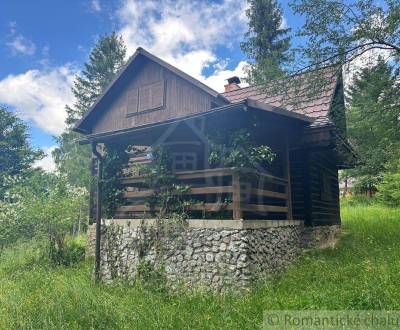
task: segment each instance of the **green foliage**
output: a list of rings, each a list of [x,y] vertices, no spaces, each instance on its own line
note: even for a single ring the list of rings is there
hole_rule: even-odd
[[[0,247],[9,246],[20,240],[27,240],[35,238],[44,243],[46,248],[49,260],[56,264],[61,264],[66,263],[65,258],[66,254],[69,250],[66,245],[66,237],[72,233],[74,225],[81,220],[81,226],[83,230],[86,224],[84,213],[86,213],[85,193],[80,189],[74,188],[68,184],[65,178],[56,176],[51,174],[38,171],[25,179],[14,184],[12,189],[5,200],[0,203]]]
[[[33,219],[29,216],[30,198],[41,195],[46,194],[49,186],[53,184],[53,175],[37,169],[24,177],[6,177],[7,183],[11,187],[7,192],[4,199],[0,201],[0,250],[6,246],[12,245],[19,240],[26,240],[35,237],[35,227]]]
[[[250,293],[241,295],[235,294],[215,295],[199,292],[180,292],[173,294],[139,285],[129,286],[124,282],[109,285],[92,282],[92,262],[85,262],[76,267],[62,267],[52,268],[37,263],[37,258],[29,245],[19,246],[6,251],[0,258],[0,329],[44,329],[48,328],[67,329],[180,329],[184,328],[197,329],[211,328],[216,329],[255,329],[261,325],[264,310],[302,310],[311,309],[334,310],[400,310],[400,235],[400,210],[377,206],[359,206],[342,208],[343,228],[344,234],[340,242],[335,248],[306,253],[287,273],[272,280],[255,286]]]
[[[343,197],[341,199],[341,207],[345,207],[345,208],[349,207],[362,206],[371,206],[376,205],[377,207],[379,203],[377,199],[373,197],[370,197],[364,194],[354,194],[349,196]]]
[[[137,268],[137,274],[136,285],[142,286],[147,290],[155,292],[168,292],[167,284],[167,280],[165,275],[165,271],[162,266],[158,268],[148,261],[142,259]]]
[[[28,128],[26,124],[13,113],[0,106],[0,200],[4,198],[4,196],[12,186],[12,182],[11,178],[15,179],[18,176],[24,176],[29,171],[36,160],[43,158],[44,154],[41,150],[36,150],[32,148],[29,142]]]
[[[349,107],[347,112],[348,124],[348,136],[357,149],[361,159],[362,164],[353,170],[348,171],[350,175],[357,178],[358,183],[360,190],[368,190],[375,189],[377,185],[381,180],[381,173],[385,171],[385,165],[390,162],[400,158],[400,128],[398,100],[400,99],[400,87],[396,77],[391,66],[380,59],[378,63],[375,67],[363,69],[355,78],[353,83],[349,90]]]
[[[151,209],[159,208],[158,214],[158,218],[169,217],[173,215],[181,215],[184,219],[186,216],[187,208],[191,203],[185,196],[191,186],[177,184],[176,176],[172,173],[171,166],[171,159],[169,151],[166,147],[159,146],[153,148],[152,155],[152,162],[142,166],[141,171],[146,177],[145,183],[148,189],[153,190],[153,195],[148,198],[147,201]]]
[[[396,207],[400,207],[400,159],[395,162],[391,166],[387,166],[385,173],[383,175],[383,179],[378,186],[378,194],[377,196],[380,201],[389,206]]]
[[[67,177],[68,181],[71,185],[88,188],[91,184],[93,180],[89,170],[91,157],[91,149],[90,145],[81,145],[77,142],[83,138],[83,135],[69,130],[64,132],[59,136],[56,139],[58,146],[53,152],[52,155],[57,166],[58,171]]]
[[[99,96],[112,80],[125,63],[126,48],[121,37],[114,33],[101,37],[94,46],[92,50],[87,63],[85,63],[83,72],[76,77],[72,91],[75,97],[75,104],[72,106],[66,106],[67,116],[66,120],[67,130],[63,133],[57,139],[59,145],[53,154],[58,170],[65,175],[66,175],[70,183],[77,186],[89,188],[91,181],[91,175],[89,171],[91,156],[90,146],[84,145],[79,145],[78,141],[82,139],[82,135],[72,131],[73,126],[94,103]]]
[[[112,217],[117,206],[123,203],[122,195],[123,193],[123,187],[121,183],[121,179],[124,175],[124,168],[128,163],[129,157],[126,151],[128,150],[129,146],[123,143],[112,143],[108,144],[105,144],[104,149],[103,165],[102,188],[102,200],[103,214],[107,217]]]
[[[240,129],[228,135],[225,131],[219,131],[209,137],[210,143],[210,151],[208,159],[210,164],[217,167],[231,167],[252,168],[265,167],[272,163],[276,156],[272,151],[270,147],[266,145],[262,145],[256,146],[252,134],[246,129]]]
[[[307,39],[306,45],[298,47],[299,67],[319,67],[328,65],[349,63],[365,52],[371,49],[391,51],[397,61],[400,55],[400,4],[398,0],[387,0],[380,2],[368,0],[349,1],[341,0],[293,0],[291,6],[296,14],[303,16],[305,23],[296,36]]]
[[[253,62],[248,69],[248,75],[247,79],[250,83],[257,84],[265,83],[282,76],[284,73],[284,66],[291,60],[289,28],[283,27],[283,21],[282,10],[279,4],[274,0],[249,0],[249,8],[245,11],[249,21],[249,29],[245,36],[245,41],[241,43],[241,48]]]
[[[85,256],[86,240],[86,235],[81,235],[79,236],[68,236],[66,237],[64,249],[63,249],[59,259],[57,263],[65,266],[70,266],[78,263],[84,260]]]

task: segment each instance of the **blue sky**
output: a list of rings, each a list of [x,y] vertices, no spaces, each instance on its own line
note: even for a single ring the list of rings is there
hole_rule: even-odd
[[[243,75],[243,69],[246,63],[246,57],[241,51],[239,45],[247,28],[247,22],[245,14],[246,0],[195,1],[179,0],[175,1],[165,0],[117,0],[113,1],[97,0],[73,0],[69,1],[41,0],[5,0],[0,2],[0,103],[17,112],[30,126],[32,144],[49,152],[56,145],[53,136],[61,133],[64,128],[65,111],[63,106],[74,101],[70,89],[75,75],[79,72],[87,58],[91,47],[99,36],[115,30],[121,34],[128,48],[130,56],[139,45],[143,47],[216,89],[221,90],[225,79],[233,75]],[[295,29],[301,24],[301,20],[293,15],[286,2],[283,2],[285,24]],[[47,157],[40,165],[47,168],[52,168],[51,158]]]

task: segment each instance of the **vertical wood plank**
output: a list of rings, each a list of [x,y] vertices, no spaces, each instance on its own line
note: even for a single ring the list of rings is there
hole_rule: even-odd
[[[288,209],[287,216],[288,220],[292,220],[293,216],[292,215],[292,199],[291,188],[290,167],[290,161],[289,140],[289,132],[290,131],[286,130],[285,139],[285,145],[283,159],[284,157],[284,176],[287,180],[286,191],[287,196],[286,205]]]
[[[235,171],[232,175],[232,187],[233,191],[232,196],[233,218],[235,220],[239,220],[243,218],[243,215],[241,207],[241,194],[240,177],[240,173]]]

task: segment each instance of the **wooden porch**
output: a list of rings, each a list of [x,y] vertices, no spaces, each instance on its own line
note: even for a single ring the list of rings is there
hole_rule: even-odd
[[[283,178],[263,173],[253,169],[235,168],[216,168],[203,170],[183,171],[175,173],[177,184],[190,186],[185,195],[188,201],[188,212],[191,218],[204,219],[214,219],[218,218],[239,220],[244,219],[287,220],[292,219],[291,200],[289,177]],[[145,201],[155,193],[146,187],[146,176],[135,176],[121,179],[125,189],[124,195],[125,205],[117,207],[115,218],[139,218],[145,216],[151,216],[158,209],[152,208]]]

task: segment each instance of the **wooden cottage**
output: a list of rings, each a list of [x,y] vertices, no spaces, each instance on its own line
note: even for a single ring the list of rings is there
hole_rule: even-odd
[[[167,147],[171,158],[170,169],[176,177],[177,182],[191,187],[184,193],[193,201],[188,207],[188,214],[196,228],[207,227],[207,222],[224,221],[223,227],[235,222],[258,224],[256,228],[262,228],[261,222],[270,223],[280,221],[287,224],[293,221],[301,222],[307,228],[340,225],[338,174],[338,169],[352,166],[355,156],[345,137],[345,117],[342,74],[332,69],[325,69],[313,73],[324,78],[325,82],[319,92],[297,96],[295,90],[303,91],[310,88],[305,75],[296,76],[297,87],[289,87],[285,92],[270,86],[251,86],[241,88],[237,77],[229,78],[224,93],[219,93],[141,48],[139,48],[93,106],[77,124],[74,130],[84,134],[97,155],[96,146],[103,143],[126,144],[137,147],[142,153],[131,156],[128,167],[136,163],[147,163],[152,161],[152,151],[155,146]],[[275,157],[269,166],[257,165],[250,167],[216,165],[209,162],[210,140],[217,131],[228,133],[246,128],[258,145],[265,145],[270,147]],[[145,201],[152,193],[145,184],[146,178],[137,171],[131,171],[121,181],[125,188],[124,202],[116,208],[111,221],[119,222],[148,216],[151,211]],[[101,205],[98,205],[98,225],[100,227]],[[100,240],[100,231],[98,226],[98,241]]]

